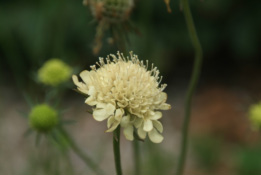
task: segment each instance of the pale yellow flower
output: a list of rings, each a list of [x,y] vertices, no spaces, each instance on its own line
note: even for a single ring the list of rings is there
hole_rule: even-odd
[[[259,129],[261,126],[261,101],[260,103],[252,105],[252,107],[251,105],[249,111],[249,115],[253,128],[254,129]]]
[[[159,71],[152,65],[151,69],[148,68],[148,60],[146,64],[138,59],[137,55],[133,55],[131,51],[130,56],[126,58],[118,52],[116,56],[112,54],[106,58],[106,63],[103,58],[100,58],[98,63],[99,67],[96,70],[96,65],[92,66],[90,71],[85,70],[79,74],[83,82],[81,82],[76,75],[73,75],[72,79],[80,92],[89,95],[85,102],[87,104],[94,107],[93,112],[93,116],[95,120],[100,121],[107,120],[108,133],[114,131],[119,125],[124,128],[123,132],[127,140],[132,140],[135,127],[138,135],[141,139],[145,139],[147,134],[152,142],[159,143],[163,140],[163,136],[161,134],[163,131],[163,126],[159,120],[162,116],[162,113],[158,110],[167,110],[171,108],[169,104],[166,103],[167,98],[167,94],[163,92],[167,84],[160,85],[161,77],[159,77]]]

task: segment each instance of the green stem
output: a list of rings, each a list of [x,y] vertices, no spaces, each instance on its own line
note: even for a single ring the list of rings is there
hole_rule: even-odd
[[[122,175],[121,163],[120,152],[120,126],[118,126],[117,129],[114,130],[113,137],[113,143],[114,157],[116,172],[117,175]]]
[[[185,102],[185,116],[183,124],[182,132],[181,151],[178,163],[177,171],[176,175],[181,175],[183,174],[185,159],[186,159],[187,141],[189,124],[191,111],[191,101],[196,87],[198,83],[198,81],[200,74],[202,62],[202,59],[203,55],[201,45],[199,40],[197,34],[193,20],[188,0],[181,0],[183,6],[184,14],[189,34],[195,51],[195,59],[194,63],[193,70],[190,81],[188,90],[187,91]]]
[[[140,171],[140,156],[139,141],[136,139],[135,138],[133,142],[134,154],[134,159],[135,171],[135,175],[139,175],[141,174]]]
[[[97,175],[104,175],[103,171],[102,171],[96,163],[94,163],[92,159],[81,150],[72,138],[67,132],[64,128],[60,127],[60,131],[64,136],[67,140],[71,148],[75,153],[76,154],[84,161],[86,165],[92,169]]]

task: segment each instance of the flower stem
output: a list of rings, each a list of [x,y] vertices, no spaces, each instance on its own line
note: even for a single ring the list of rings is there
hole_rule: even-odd
[[[119,126],[114,130],[113,137],[113,146],[114,154],[115,166],[117,175],[122,175],[121,163],[120,152],[120,126]]]
[[[190,118],[191,110],[191,102],[193,94],[198,83],[198,80],[200,75],[203,56],[201,45],[199,40],[197,34],[194,23],[189,4],[188,0],[181,0],[182,6],[183,6],[184,14],[188,30],[191,40],[193,46],[195,51],[195,59],[193,67],[193,70],[190,81],[186,96],[185,103],[185,116],[183,124],[182,132],[181,151],[180,156],[178,162],[177,172],[176,175],[181,175],[183,174],[185,159],[186,159],[187,143],[188,131]]]
[[[84,161],[86,165],[92,169],[97,175],[104,175],[103,171],[102,171],[96,163],[94,163],[92,159],[81,150],[64,128],[60,127],[59,129],[60,131],[64,136],[67,140],[71,148],[75,153],[76,154]]]
[[[136,139],[135,138],[133,142],[134,154],[134,159],[135,171],[135,175],[140,175],[140,154],[139,141]]]

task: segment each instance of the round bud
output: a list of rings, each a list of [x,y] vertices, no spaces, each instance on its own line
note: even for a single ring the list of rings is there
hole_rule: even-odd
[[[58,121],[58,116],[57,111],[50,107],[49,105],[45,104],[41,104],[32,108],[32,109],[29,115],[29,122],[32,128],[39,132],[47,132],[51,130],[57,125]]]
[[[72,72],[72,68],[65,63],[61,60],[57,59],[52,59],[48,61],[44,63],[44,64],[38,71],[38,80],[44,84],[52,86],[56,86],[70,79]]]
[[[249,110],[249,116],[252,124],[255,130],[256,129],[261,127],[261,103],[253,105],[252,105]]]

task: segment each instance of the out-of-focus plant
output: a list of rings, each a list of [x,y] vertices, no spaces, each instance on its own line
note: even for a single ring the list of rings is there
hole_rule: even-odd
[[[79,1],[74,1],[66,0],[62,2],[49,0],[43,1],[15,1],[0,1],[0,67],[2,82],[6,80],[4,75],[6,71],[10,74],[10,78],[15,79],[17,84],[25,86],[31,70],[39,66],[46,58],[55,57],[62,57],[72,62],[79,63],[86,58],[84,65],[91,64],[94,60],[91,54],[90,50],[95,34],[95,25],[89,22],[93,19],[86,9]],[[205,59],[210,61],[231,60],[237,63],[260,59],[259,45],[261,38],[260,32],[261,28],[259,20],[261,16],[259,12],[261,5],[261,1],[246,1],[240,0],[236,1],[229,0],[225,1],[191,1],[192,8],[203,47],[207,56]],[[185,63],[193,51],[186,36],[185,25],[177,1],[171,1],[172,10],[172,14],[167,15],[166,8],[162,0],[158,0],[149,2],[143,1],[139,1],[135,8],[131,19],[140,31],[141,36],[130,35],[130,43],[136,43],[126,50],[134,50],[141,57],[148,57],[153,62],[158,65],[163,73],[171,71],[177,64],[177,59],[182,57]],[[119,50],[104,44],[101,55],[107,54],[109,49]],[[164,56],[167,61],[162,61],[157,57]],[[228,51],[228,55],[223,53]]]
[[[99,53],[102,46],[102,41],[104,36],[104,32],[110,29],[113,37],[109,39],[108,40],[109,43],[114,43],[116,44],[118,49],[122,51],[126,50],[126,42],[128,39],[128,35],[127,37],[128,31],[129,31],[133,30],[133,26],[132,28],[129,21],[129,17],[133,9],[134,5],[134,1],[132,0],[84,0],[83,3],[84,5],[88,5],[94,18],[98,23],[98,25],[96,29],[96,34],[93,48],[93,52],[96,56]]]
[[[54,147],[53,143],[48,140],[42,140],[40,144],[37,145],[36,149],[40,151],[35,152],[35,151],[30,152],[28,156],[29,158],[29,164],[26,169],[22,172],[19,174],[26,174],[31,175],[35,174],[42,175],[48,174],[61,175],[75,175],[75,171],[72,162],[73,161],[69,159],[69,152],[65,151],[61,151],[60,147]]]
[[[203,53],[200,41],[198,37],[197,30],[196,30],[192,15],[190,8],[190,5],[188,0],[182,0],[181,3],[182,8],[184,12],[184,15],[187,26],[188,32],[194,49],[195,55],[194,61],[193,68],[189,84],[186,94],[185,100],[184,119],[182,128],[181,147],[180,156],[178,160],[177,171],[177,175],[182,175],[184,170],[185,163],[187,150],[188,140],[188,135],[189,127],[191,112],[191,106],[192,98],[197,86],[200,76],[203,57]]]
[[[42,83],[46,85],[53,86],[57,86],[69,80],[71,76],[72,72],[72,68],[68,65],[63,62],[62,60],[58,59],[51,59],[44,63],[44,64],[38,71],[38,80]]]
[[[215,167],[219,161],[219,159],[221,155],[221,145],[220,140],[219,140],[213,136],[202,136],[198,137],[195,137],[192,141],[192,148],[195,155],[196,161],[199,166],[200,164],[200,167],[208,171],[209,173],[214,171]]]
[[[53,108],[46,104],[41,104],[33,107],[29,115],[29,122],[31,127],[38,132],[49,132],[53,129],[55,128],[55,127],[58,123],[58,113]]]
[[[1,71],[10,71],[10,77],[15,79],[17,84],[21,87],[25,87],[31,70],[32,70],[39,66],[47,58],[54,57],[62,57],[67,60],[78,57],[88,49],[86,42],[87,38],[92,38],[93,31],[84,20],[88,20],[88,15],[84,10],[84,8],[81,3],[75,3],[75,1],[64,1],[62,2],[46,0],[47,1],[32,1],[12,3],[6,2],[7,3],[0,2],[0,58]]]
[[[260,146],[261,145],[250,148],[245,148],[241,150],[238,154],[237,169],[238,175],[254,175],[261,174],[261,165],[260,167],[261,161],[261,156],[260,158],[261,152]]]
[[[27,174],[53,174],[62,175],[60,174],[69,175],[73,175],[73,166],[69,157],[69,151],[68,153],[69,144],[68,139],[61,134],[58,129],[63,121],[61,118],[61,111],[53,108],[47,104],[40,104],[32,107],[31,112],[27,115],[29,124],[29,128],[26,135],[36,135],[35,141],[37,152],[33,154],[29,154],[30,160],[29,158],[30,165],[24,173]]]
[[[249,118],[251,122],[252,126],[253,129],[256,130],[260,129],[261,125],[261,102],[257,104],[252,104],[254,105],[250,106],[249,111]]]
[[[38,71],[38,77],[37,81],[46,85],[47,86],[41,86],[41,89],[47,89],[44,99],[48,101],[41,104],[36,104],[26,96],[31,109],[30,113],[24,115],[29,121],[29,128],[26,135],[31,134],[34,130],[36,133],[36,142],[38,146],[41,138],[45,137],[51,143],[59,149],[68,160],[68,149],[71,148],[86,164],[93,171],[98,175],[102,175],[104,174],[97,164],[83,151],[79,147],[74,140],[66,130],[64,126],[65,125],[72,122],[62,119],[62,114],[61,110],[57,110],[52,106],[57,106],[60,101],[62,97],[62,92],[65,90],[66,86],[62,86],[62,84],[66,83],[70,77],[73,70],[73,68],[69,66],[65,63],[59,59],[51,59],[42,66]],[[60,173],[57,166],[57,173]]]
[[[165,175],[172,174],[173,170],[173,164],[177,163],[175,161],[176,157],[170,152],[168,152],[158,145],[148,142],[142,147],[140,148],[142,149],[141,153],[143,153],[143,164],[141,164],[142,168],[142,174],[156,175],[163,174]]]

